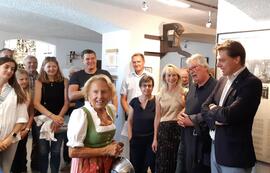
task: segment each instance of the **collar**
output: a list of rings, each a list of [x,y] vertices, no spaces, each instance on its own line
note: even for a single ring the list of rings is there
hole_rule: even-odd
[[[200,86],[197,84],[195,84],[195,85],[197,89],[201,89],[208,85],[210,80],[214,79],[213,78],[210,74],[209,77],[206,82],[202,85]]]
[[[245,70],[243,69],[247,68],[245,66],[241,68],[230,76],[227,76],[228,80],[232,81],[237,78],[238,75],[243,71]]]
[[[130,73],[135,76],[140,77],[147,74],[148,73],[144,70],[146,69],[144,69],[141,75],[138,75],[134,70]]]

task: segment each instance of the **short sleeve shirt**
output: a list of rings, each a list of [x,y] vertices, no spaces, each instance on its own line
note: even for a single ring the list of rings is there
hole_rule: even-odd
[[[95,73],[91,74],[86,73],[84,70],[81,70],[73,74],[70,79],[69,84],[70,85],[74,85],[72,84],[79,85],[79,89],[81,90],[88,79],[90,79],[92,76],[100,74],[103,74],[107,76],[112,80],[110,81],[113,81],[111,75],[108,71],[100,69],[97,69],[97,71]],[[76,108],[78,108],[84,105],[84,99],[81,99],[76,101]]]

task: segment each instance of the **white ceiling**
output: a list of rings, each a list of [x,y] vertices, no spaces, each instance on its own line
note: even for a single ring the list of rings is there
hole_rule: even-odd
[[[2,31],[19,33],[34,36],[54,37],[88,41],[97,42],[101,42],[102,35],[92,30],[96,24],[99,28],[103,23],[98,21],[93,20],[93,16],[77,16],[79,22],[69,22],[65,21],[64,17],[60,18],[55,17],[55,12],[52,10],[67,10],[66,13],[70,17],[70,11],[75,9],[71,6],[67,7],[64,5],[75,3],[89,3],[91,2],[102,3],[127,9],[139,12],[162,17],[179,21],[179,23],[184,22],[205,27],[208,17],[208,10],[213,11],[212,20],[214,29],[216,26],[216,9],[195,3],[189,2],[192,8],[184,9],[167,6],[158,2],[155,0],[147,0],[150,9],[146,12],[141,10],[141,6],[142,0],[68,0],[70,1],[62,0],[53,1],[58,5],[63,5],[62,8],[54,9],[50,9],[45,6],[54,0],[39,0],[35,1],[19,0],[0,0],[0,30]],[[217,0],[196,0],[200,3],[206,4],[217,7]],[[112,28],[108,26],[101,26],[104,28]],[[44,12],[44,10],[49,10],[49,12]],[[73,15],[76,16],[76,10]],[[44,3],[45,7],[41,5]],[[194,0],[187,0],[190,1],[196,1]]]

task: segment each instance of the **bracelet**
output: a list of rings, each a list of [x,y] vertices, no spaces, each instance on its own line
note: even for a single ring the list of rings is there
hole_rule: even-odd
[[[29,133],[31,130],[30,128],[25,128],[25,131],[26,129]]]
[[[52,118],[50,117],[55,114],[52,113],[47,116],[50,118]]]

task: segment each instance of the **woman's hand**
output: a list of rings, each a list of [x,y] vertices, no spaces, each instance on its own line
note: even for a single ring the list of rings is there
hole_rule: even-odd
[[[22,139],[24,139],[27,135],[29,131],[29,129],[28,131],[25,127],[24,129],[20,131],[21,140]]]
[[[5,140],[0,141],[0,151],[3,151],[7,149],[11,144],[13,140],[13,136],[11,135],[9,135],[9,136],[4,139]]]
[[[61,126],[62,125],[56,124],[58,123],[53,122],[51,128],[53,132],[57,132]]]
[[[157,144],[158,146],[157,141],[158,140],[154,139],[152,144],[152,148],[153,152],[155,152],[156,154],[157,148]]]
[[[124,147],[123,143],[119,143],[113,142],[112,143],[106,146],[105,150],[105,154],[110,156],[114,156],[116,157],[118,156],[122,153],[123,149],[123,145]]]
[[[64,118],[60,116],[56,115],[52,114],[54,115],[51,115],[50,117],[53,121],[55,123],[61,126],[64,124]]]

